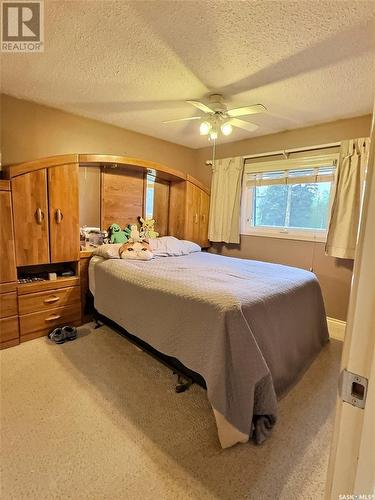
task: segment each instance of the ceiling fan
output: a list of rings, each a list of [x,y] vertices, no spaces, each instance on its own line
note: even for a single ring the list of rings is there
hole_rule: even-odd
[[[192,105],[204,113],[205,115],[164,121],[163,123],[170,123],[195,120],[201,120],[200,131],[200,135],[208,135],[209,139],[215,141],[221,133],[226,136],[232,133],[234,126],[249,131],[254,131],[259,127],[255,124],[241,119],[237,117],[260,113],[267,111],[266,107],[262,104],[258,104],[231,109],[228,109],[221,94],[213,94],[209,96],[209,105],[199,101],[189,100],[185,101]]]

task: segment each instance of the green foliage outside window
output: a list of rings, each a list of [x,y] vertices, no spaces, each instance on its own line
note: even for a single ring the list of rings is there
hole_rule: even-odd
[[[259,226],[289,228],[312,229],[327,229],[329,203],[331,184],[330,182],[318,182],[316,183],[294,184],[279,184],[266,186],[262,186],[254,188],[253,202],[253,226]]]

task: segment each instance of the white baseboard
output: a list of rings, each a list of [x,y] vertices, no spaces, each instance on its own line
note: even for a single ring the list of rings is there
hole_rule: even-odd
[[[328,317],[327,316],[327,321],[329,333],[330,338],[336,339],[337,340],[344,341],[346,324],[344,321]]]

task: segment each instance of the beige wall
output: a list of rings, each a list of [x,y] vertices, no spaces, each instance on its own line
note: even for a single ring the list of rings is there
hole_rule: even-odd
[[[324,244],[305,241],[242,235],[240,245],[214,244],[211,251],[225,255],[274,262],[313,270],[318,277],[323,293],[327,315],[337,319],[346,320],[352,274],[352,261],[337,259],[325,256],[324,251]],[[262,153],[322,144],[340,141],[349,138],[370,136],[371,115],[337,121],[312,127],[297,129],[222,145],[217,147],[217,157],[222,158],[242,155]],[[204,168],[204,162],[211,157],[210,147],[198,150],[198,164],[205,173],[204,181],[209,184],[210,172]]]
[[[191,174],[198,179],[202,181],[202,173],[196,164],[196,151],[192,149],[121,128],[27,101],[1,94],[1,133],[2,161],[3,165],[18,163],[56,154],[73,153],[77,152],[86,153],[103,153],[123,155],[152,160]]]
[[[239,141],[218,145],[216,149],[216,158],[222,158],[250,155],[287,149],[300,148],[328,143],[337,142],[346,139],[369,136],[371,124],[371,115],[335,121],[314,126],[290,130],[274,134],[261,136]],[[208,147],[197,150],[197,167],[201,170],[203,180],[206,184],[210,184],[211,173],[211,169],[205,166],[205,161],[212,157],[212,151],[210,147]]]

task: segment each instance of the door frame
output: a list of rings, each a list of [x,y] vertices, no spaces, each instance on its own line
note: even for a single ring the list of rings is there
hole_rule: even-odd
[[[365,408],[361,409],[343,401],[340,396],[337,397],[336,412],[328,471],[325,496],[327,500],[347,498],[351,495],[373,495],[375,491],[375,435],[373,423],[375,419],[375,269],[374,261],[375,251],[375,130],[374,125],[375,107],[374,107],[369,158],[363,202],[351,293],[341,366],[341,373],[345,369],[368,379],[367,399]]]

